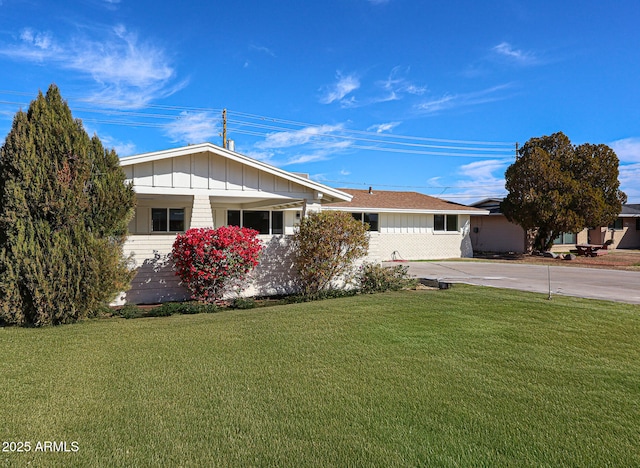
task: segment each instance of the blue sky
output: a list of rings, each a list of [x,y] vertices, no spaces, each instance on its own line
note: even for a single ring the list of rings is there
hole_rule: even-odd
[[[228,134],[239,152],[337,187],[413,190],[464,203],[504,194],[504,171],[513,160],[515,144],[562,130],[574,143],[605,143],[615,149],[621,161],[621,184],[631,203],[640,203],[640,4],[637,0],[568,2],[503,0],[429,2],[421,0],[258,0],[229,2],[118,0],[0,0],[0,142],[8,132],[14,114],[54,81],[85,128],[123,156],[207,141],[221,145],[222,108],[228,109]]]

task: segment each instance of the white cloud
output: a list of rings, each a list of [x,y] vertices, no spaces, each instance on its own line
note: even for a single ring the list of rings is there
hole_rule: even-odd
[[[623,192],[625,192],[628,198],[628,203],[640,203],[640,185],[637,183],[640,179],[640,163],[634,163],[636,164],[621,165],[619,168],[620,173],[619,174],[620,187]]]
[[[263,53],[272,57],[276,57],[276,55],[274,51],[269,48],[268,47],[256,45],[253,44],[249,46],[250,49],[258,52]]]
[[[175,142],[190,144],[195,144],[209,141],[219,133],[218,123],[218,119],[208,112],[201,112],[195,113],[181,112],[180,117],[176,120],[165,127],[165,133]]]
[[[273,148],[287,148],[306,144],[312,141],[316,141],[320,138],[330,137],[333,132],[342,130],[343,126],[341,125],[331,125],[311,126],[298,130],[270,133],[263,142],[258,143],[257,147],[262,149]]]
[[[460,167],[459,172],[464,176],[474,181],[482,182],[491,181],[491,182],[498,181],[504,182],[504,173],[508,165],[512,163],[513,161],[509,159],[489,159],[487,160],[475,161]],[[493,174],[497,171],[501,171],[500,178],[498,178]]]
[[[185,86],[186,81],[175,83],[175,71],[162,48],[150,42],[140,41],[135,33],[129,32],[124,25],[118,25],[105,31],[99,30],[94,31],[95,36],[100,36],[100,41],[84,37],[74,37],[64,41],[58,40],[49,33],[26,28],[21,31],[19,44],[11,46],[0,46],[0,54],[21,61],[34,61],[64,70],[70,70],[93,80],[95,88],[87,100],[100,101],[109,106],[134,108],[144,106],[152,100],[170,95]]]
[[[256,143],[254,154],[247,153],[252,157],[268,162],[279,167],[297,164],[308,163],[331,159],[336,155],[343,153],[352,146],[353,142],[335,137],[343,128],[342,124],[336,125],[328,125],[312,126],[301,129],[268,134],[264,141]]]
[[[32,45],[37,49],[48,50],[52,47],[52,35],[48,32],[36,32],[30,28],[24,28],[20,34],[20,39],[27,44]]]
[[[330,104],[336,101],[340,101],[346,96],[360,87],[360,79],[354,74],[343,76],[341,72],[337,72],[336,79],[337,77],[337,82],[332,85],[325,87],[323,96],[320,97],[320,102],[324,104]]]
[[[390,132],[396,127],[402,123],[400,122],[388,122],[390,123],[385,123],[373,125],[367,128],[367,131],[371,132],[380,133]]]
[[[427,87],[417,85],[409,81],[404,75],[408,74],[409,70],[409,67],[404,67],[396,66],[391,71],[387,79],[379,83],[381,87],[391,93],[399,99],[402,94],[422,95],[427,91]]]
[[[458,168],[458,173],[461,177],[454,183],[444,188],[441,197],[459,203],[468,204],[485,198],[506,195],[504,175],[506,169],[513,161],[510,159],[487,159],[463,165]],[[436,178],[429,180],[435,184],[439,181]],[[452,196],[447,198],[447,191]]]
[[[636,163],[640,162],[640,138],[627,138],[618,140],[611,143],[609,145],[616,153],[619,159],[623,163]]]
[[[444,110],[463,107],[470,107],[504,99],[508,97],[501,93],[511,88],[511,84],[505,84],[496,86],[475,92],[460,94],[447,94],[441,97],[421,102],[414,107],[420,112],[428,114],[434,114]]]
[[[428,113],[436,113],[442,110],[450,108],[455,106],[456,102],[456,97],[451,95],[446,95],[439,98],[424,101],[417,105],[417,109],[423,112]]]
[[[507,42],[502,42],[492,48],[492,51],[495,56],[508,60],[519,65],[526,66],[534,65],[539,63],[539,60],[534,53],[513,48],[513,46]]]
[[[336,155],[342,153],[350,148],[352,142],[344,141],[339,141],[337,142],[319,142],[309,146],[298,153],[289,155],[275,165],[282,167],[297,164],[304,164],[332,159]]]

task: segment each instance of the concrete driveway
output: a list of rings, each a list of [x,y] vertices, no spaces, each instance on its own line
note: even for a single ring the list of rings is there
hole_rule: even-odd
[[[551,266],[486,262],[463,262],[448,261],[444,262],[408,262],[409,273],[419,278],[436,279],[443,282],[471,284],[536,292],[546,294],[551,290],[551,295],[563,295],[640,304],[640,272],[558,266]],[[397,263],[388,263],[388,265],[397,265]]]

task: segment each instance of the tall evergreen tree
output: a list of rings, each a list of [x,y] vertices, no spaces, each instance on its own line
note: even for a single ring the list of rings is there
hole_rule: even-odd
[[[131,186],[127,184],[115,152],[105,150],[97,136],[90,138],[85,131],[80,120],[74,120],[68,106],[55,85],[51,85],[45,96],[38,94],[26,113],[21,111],[16,114],[12,127],[0,151],[0,323],[41,326],[71,322],[87,316],[99,306],[113,299],[117,292],[125,289],[131,278],[122,250],[135,203],[135,195]]]
[[[605,226],[614,221],[620,213],[622,204],[626,202],[626,196],[619,188],[619,159],[611,148],[602,144],[596,145],[587,143],[577,146],[572,145],[568,137],[561,132],[550,135],[531,139],[519,150],[517,159],[505,172],[506,188],[509,193],[501,205],[507,219],[520,225],[524,230],[535,232],[534,249],[549,250],[553,244],[553,240],[560,232],[580,232],[584,227]]]

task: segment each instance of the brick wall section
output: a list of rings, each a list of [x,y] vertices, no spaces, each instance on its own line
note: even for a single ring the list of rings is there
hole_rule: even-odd
[[[214,226],[214,222],[212,214],[212,209],[209,196],[205,195],[193,195],[193,203],[191,215],[190,226],[192,228],[210,228]]]
[[[131,256],[131,266],[137,270],[130,289],[115,300],[112,305],[118,305],[126,303],[145,304],[187,300],[190,296],[188,290],[180,285],[180,279],[176,276],[168,259],[175,238],[175,234],[161,235],[131,235],[125,244],[124,250],[125,256]],[[271,236],[265,235],[260,237],[264,245],[260,263],[252,273],[248,286],[242,293],[243,296],[286,294],[295,291],[293,263],[291,259],[288,236]]]
[[[469,257],[473,255],[469,236],[461,233],[425,234],[405,233],[403,234],[379,234],[377,257],[382,261],[401,260],[422,260]]]

